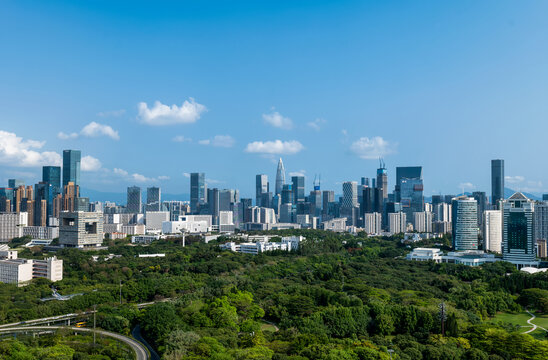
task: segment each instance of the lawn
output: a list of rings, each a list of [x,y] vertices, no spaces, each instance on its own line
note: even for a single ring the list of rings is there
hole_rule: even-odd
[[[528,313],[522,312],[517,314],[505,313],[500,313],[490,320],[494,322],[502,321],[520,326],[523,326],[525,331],[527,330],[525,327],[531,327],[527,322],[531,317]],[[531,322],[548,330],[548,315],[541,315],[535,314],[537,317]]]

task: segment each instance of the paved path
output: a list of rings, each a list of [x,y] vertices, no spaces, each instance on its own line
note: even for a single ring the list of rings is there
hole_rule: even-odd
[[[133,339],[120,334],[110,332],[101,330],[96,330],[96,333],[105,336],[109,337],[114,338],[123,342],[129,346],[135,353],[137,360],[149,360],[150,358],[146,348],[142,344],[137,341]],[[88,332],[92,333],[94,329],[84,328],[71,327],[55,326],[34,326],[22,327],[18,327],[2,328],[1,327],[0,332],[14,332],[37,331],[55,330],[64,328],[80,332]]]
[[[531,325],[532,327],[531,329],[523,333],[525,334],[530,333],[534,331],[538,328],[548,332],[548,330],[544,328],[533,323],[532,322],[536,317],[535,315],[527,310],[525,310],[528,314],[532,316],[528,321],[527,319],[527,323]]]
[[[151,355],[151,360],[160,360],[161,358],[148,342],[144,339],[141,333],[140,325],[139,324],[133,328],[131,335],[145,346],[146,346],[149,351]]]

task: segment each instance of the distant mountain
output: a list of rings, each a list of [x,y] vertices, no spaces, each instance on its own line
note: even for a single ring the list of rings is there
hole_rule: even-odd
[[[532,193],[522,192],[524,195],[530,199],[535,200],[542,200],[542,194],[538,193],[536,194]],[[504,194],[505,198],[508,198],[516,192],[520,191],[518,190],[513,190],[509,188],[504,188]]]
[[[86,188],[81,188],[80,193],[82,197],[89,197],[90,202],[99,201],[103,202],[108,201],[114,201],[115,203],[125,205],[127,201],[127,193],[111,192],[104,192]],[[162,194],[162,201],[169,201],[174,200],[187,201],[191,198],[189,194]],[[142,201],[145,202],[146,200],[146,191],[143,191],[142,196]]]

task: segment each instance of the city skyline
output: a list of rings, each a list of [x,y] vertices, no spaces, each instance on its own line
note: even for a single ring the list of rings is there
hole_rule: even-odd
[[[138,3],[128,7],[106,3],[67,6],[61,1],[32,8],[23,3],[3,3],[1,26],[5,49],[11,56],[0,60],[5,73],[0,102],[5,111],[0,132],[0,181],[21,177],[28,185],[40,181],[42,165],[60,166],[63,149],[81,149],[81,188],[122,192],[127,186],[159,186],[167,193],[187,193],[190,179],[184,175],[197,171],[207,173],[209,186],[240,189],[245,197],[252,197],[256,173],[275,177],[272,166],[282,155],[288,177],[305,174],[305,187],[310,190],[315,174],[322,174],[322,188],[341,192],[342,182],[374,176],[381,156],[386,162],[389,192],[394,187],[395,167],[421,165],[424,170],[425,196],[482,190],[490,193],[489,160],[505,159],[506,187],[536,194],[545,193],[548,170],[534,164],[534,156],[541,153],[548,111],[539,94],[545,94],[546,75],[540,66],[547,51],[537,45],[547,32],[538,8],[526,3],[517,9],[508,2],[497,2],[497,7],[480,4],[439,4],[431,1],[418,4],[363,4],[359,2],[322,3],[234,4],[232,10],[219,3],[216,11],[197,5],[183,8],[184,4],[165,4],[150,8]],[[519,148],[502,145],[513,135],[516,123],[530,136]],[[58,42],[44,46],[31,37],[37,30]],[[465,23],[464,31],[455,32],[453,25]],[[137,26],[145,22],[147,31]],[[118,38],[126,39],[120,48]],[[224,58],[217,64],[210,60]]]

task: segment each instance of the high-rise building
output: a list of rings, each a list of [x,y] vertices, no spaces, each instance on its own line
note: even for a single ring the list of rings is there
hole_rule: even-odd
[[[483,215],[483,227],[484,249],[486,251],[501,253],[502,237],[502,214],[501,210],[486,210]]]
[[[342,207],[353,208],[357,206],[358,206],[357,195],[357,182],[353,181],[343,182],[343,196]]]
[[[268,193],[269,189],[268,176],[264,174],[258,174],[260,175],[256,175],[256,206],[260,206],[259,207],[263,206],[268,207],[268,206],[262,204],[262,198],[263,200],[262,194],[264,193]]]
[[[548,257],[547,246],[547,240],[545,239],[537,239],[537,256],[541,258],[545,258]]]
[[[35,218],[34,223],[40,226],[47,226],[47,219],[51,216],[53,216],[53,187],[50,183],[42,181],[35,185],[35,212],[34,214]],[[42,201],[45,202],[45,207],[44,209]]]
[[[76,200],[79,196],[79,186],[75,185],[71,180],[67,185],[64,185],[63,192],[63,207],[62,205],[63,210],[68,211],[75,211],[75,206]]]
[[[57,166],[44,166],[42,170],[42,181],[48,183],[52,186],[52,192],[54,196],[61,193],[61,167]]]
[[[464,196],[460,196],[453,199],[452,204],[452,227],[453,249],[457,251],[464,250],[478,250],[478,236],[477,213],[477,203],[475,199]]]
[[[305,201],[305,180],[304,176],[293,176],[292,179],[292,184],[293,198],[295,203],[301,202]]]
[[[397,212],[395,213],[388,213],[388,231],[392,234],[396,234],[401,233],[406,231],[406,225],[407,223],[406,214],[402,212]]]
[[[535,203],[534,212],[534,222],[533,220],[534,228],[534,239],[538,244],[540,240],[548,240],[548,202],[541,202],[536,204]]]
[[[382,214],[378,213],[374,212],[376,213],[370,213],[364,214],[364,230],[368,235],[375,234],[380,234],[382,231]]]
[[[381,189],[383,202],[388,198],[388,180],[387,169],[386,169],[384,161],[380,160],[380,166],[377,170],[377,179],[376,184],[378,189]]]
[[[487,206],[487,197],[485,192],[484,192],[477,191],[472,193],[472,197],[477,201],[478,211],[477,210],[478,220],[478,224],[479,228],[483,230],[483,214],[485,210],[486,212]]]
[[[196,214],[198,213],[199,207],[207,202],[206,195],[207,191],[206,190],[205,177],[205,173],[191,173],[190,178],[190,201],[191,213]]]
[[[432,233],[433,216],[432,212],[426,211],[422,211],[424,212],[417,212],[413,213],[413,226],[414,230],[420,233]]]
[[[146,210],[149,211],[161,211],[161,189],[158,187],[151,187],[147,188],[147,197]]]
[[[283,186],[285,183],[285,171],[283,163],[281,158],[280,158],[278,163],[276,177],[275,191],[275,195],[281,195],[282,189],[283,191]]]
[[[451,204],[448,204],[444,202],[435,205],[433,211],[434,209],[434,217],[435,221],[452,222],[452,213]]]
[[[284,184],[282,188],[281,195],[281,203],[282,205],[287,204],[294,204],[293,193],[291,184]]]
[[[322,214],[328,214],[329,207],[329,203],[334,203],[335,199],[334,191],[328,190],[324,190],[322,193]]]
[[[141,188],[136,186],[132,186],[127,188],[127,204],[126,208],[128,213],[140,213],[141,211],[142,200],[141,193]]]
[[[24,180],[18,179],[8,179],[8,187],[11,188],[15,189],[21,186],[25,186],[25,184]]]
[[[533,223],[534,203],[519,191],[503,202],[503,237],[502,246],[503,260],[511,262],[519,266],[530,266],[535,264],[536,254],[535,243],[533,233]]]
[[[500,200],[504,200],[504,160],[500,159],[491,160],[491,177],[492,189],[491,204],[498,208]]]
[[[63,150],[63,186],[64,186],[71,182],[78,186],[80,185],[80,178],[81,150]]]
[[[394,193],[396,202],[400,202],[403,210],[406,214],[408,219],[412,219],[412,214],[415,212],[422,212],[424,209],[423,182],[422,175],[422,166],[415,166],[413,167],[396,167],[396,184]]]
[[[361,177],[361,185],[364,186],[369,187],[370,185],[370,179],[366,177]]]

